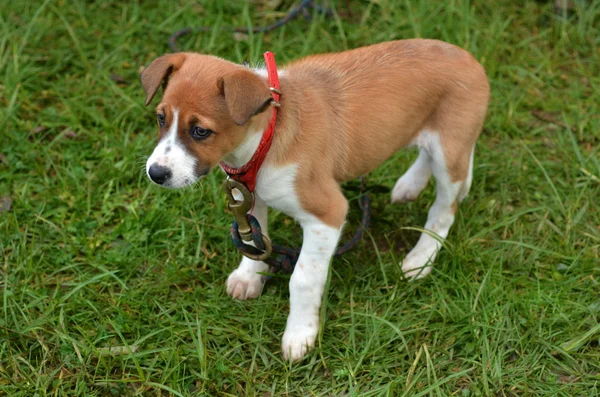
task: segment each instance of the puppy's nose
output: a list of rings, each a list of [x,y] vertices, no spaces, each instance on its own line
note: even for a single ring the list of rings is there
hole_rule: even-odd
[[[152,181],[160,185],[161,185],[171,176],[171,172],[169,168],[161,166],[155,163],[150,166],[148,173],[149,176]]]

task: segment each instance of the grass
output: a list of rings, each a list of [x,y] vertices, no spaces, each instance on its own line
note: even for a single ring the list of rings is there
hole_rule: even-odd
[[[511,2],[352,0],[350,16],[343,2],[336,2],[336,17],[294,21],[271,34],[235,38],[218,27],[270,23],[292,5],[287,0],[279,12],[269,9],[265,2],[186,1],[102,2],[48,0],[41,2],[14,0],[0,10],[0,247],[0,395],[15,396],[240,396],[600,396],[600,111],[600,2],[579,0],[570,15],[556,15],[551,2]],[[315,351],[299,364],[287,365],[279,352],[288,306],[287,281],[275,278],[257,301],[233,302],[225,293],[225,281],[240,259],[227,237],[231,216],[225,212],[218,171],[192,189],[171,192],[152,186],[141,169],[156,140],[152,109],[143,107],[143,93],[138,80],[140,68],[167,50],[167,38],[174,30],[195,25],[215,26],[212,32],[179,40],[182,48],[215,54],[231,60],[257,62],[266,49],[276,52],[279,64],[311,53],[340,50],[392,39],[415,37],[439,38],[469,49],[487,69],[493,92],[485,130],[476,148],[475,181],[469,198],[461,206],[446,248],[440,255],[432,275],[415,283],[403,282],[398,263],[416,241],[435,190],[431,185],[416,203],[392,206],[387,194],[374,195],[371,233],[355,250],[334,262],[324,310],[325,325]],[[416,156],[403,151],[372,174],[369,182],[390,187]],[[270,220],[274,238],[278,243],[299,244],[300,230],[286,217],[275,212]],[[349,229],[360,216],[352,210]]]

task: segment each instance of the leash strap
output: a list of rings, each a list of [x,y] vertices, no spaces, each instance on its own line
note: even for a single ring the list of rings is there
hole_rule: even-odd
[[[300,4],[291,10],[284,17],[269,25],[258,27],[246,28],[248,27],[224,27],[223,30],[227,31],[243,33],[267,33],[279,28],[292,20],[302,12],[306,21],[311,19],[311,14],[310,9],[314,9],[318,13],[332,18],[333,14],[332,9],[320,6],[314,3],[314,0],[302,0]],[[196,32],[214,32],[214,26],[199,26],[194,28],[189,27],[176,31],[170,36],[168,41],[170,49],[173,53],[182,51],[178,47],[176,41],[183,36]]]

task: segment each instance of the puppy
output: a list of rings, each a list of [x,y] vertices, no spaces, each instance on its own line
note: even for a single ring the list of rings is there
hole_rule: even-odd
[[[148,105],[162,84],[165,94],[156,109],[159,131],[159,142],[147,163],[147,174],[153,182],[168,188],[181,188],[194,183],[221,162],[228,167],[241,168],[252,159],[273,116],[273,103],[279,107],[272,142],[256,177],[254,214],[267,235],[267,207],[275,208],[298,221],[303,229],[302,249],[290,282],[290,309],[282,345],[284,358],[299,360],[314,346],[319,327],[320,305],[330,263],[346,218],[348,206],[339,183],[365,175],[402,148],[414,146],[419,149],[418,159],[397,181],[391,195],[392,202],[414,201],[433,175],[436,180],[436,198],[429,211],[424,233],[401,264],[407,279],[426,276],[453,223],[458,203],[466,197],[471,185],[475,142],[482,128],[489,100],[489,85],[483,68],[467,51],[437,40],[415,39],[382,43],[339,53],[315,55],[293,62],[278,72],[281,96],[278,103],[274,101],[266,70],[248,68],[213,56],[190,53],[174,53],[157,58],[143,72],[141,78]],[[236,299],[257,298],[263,290],[261,273],[269,269],[265,263],[245,258],[227,280],[227,293]]]

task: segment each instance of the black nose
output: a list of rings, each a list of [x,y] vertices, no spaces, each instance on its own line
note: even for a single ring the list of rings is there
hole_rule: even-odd
[[[160,185],[161,185],[171,176],[171,172],[168,167],[161,166],[155,163],[150,166],[148,172],[149,176],[152,181]]]

